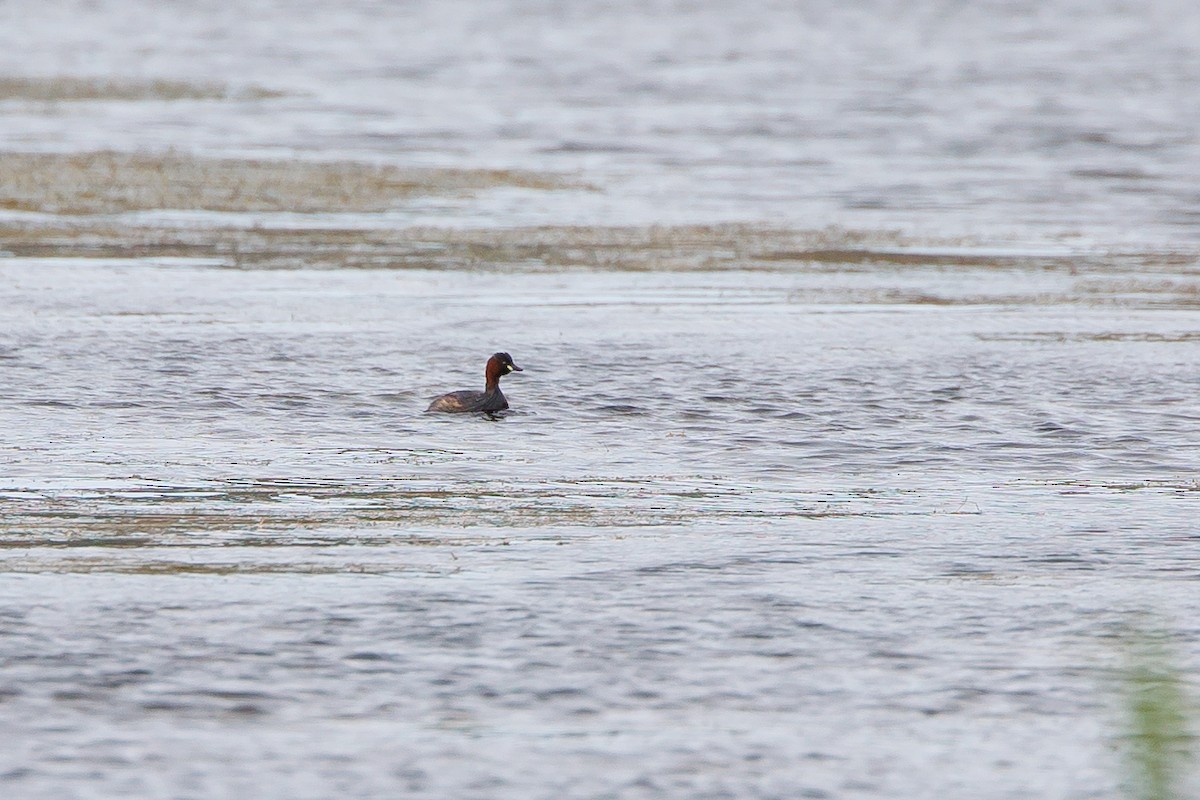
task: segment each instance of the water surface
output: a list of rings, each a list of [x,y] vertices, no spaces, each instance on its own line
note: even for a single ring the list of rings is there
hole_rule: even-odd
[[[316,4],[9,3],[0,8],[0,457],[0,786],[9,797],[926,798],[1114,797],[1120,779],[1117,668],[1128,623],[1147,613],[1174,631],[1183,667],[1199,663],[1196,451],[1200,443],[1197,215],[1197,8],[1165,0],[1140,8],[1064,1],[1038,5],[753,3],[733,12],[718,4]],[[525,371],[504,379],[512,411],[500,419],[422,414],[432,395],[479,385],[493,350],[508,350]]]

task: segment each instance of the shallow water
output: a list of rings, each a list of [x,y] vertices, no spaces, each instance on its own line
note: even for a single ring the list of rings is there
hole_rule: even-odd
[[[1200,424],[1197,108],[1186,99],[1200,76],[1196,7],[1163,0],[1133,14],[1117,3],[1008,6],[756,3],[734,13],[717,4],[402,4],[6,4],[0,8],[0,73],[34,78],[0,82],[0,149],[84,154],[75,178],[18,155],[4,163],[24,188],[0,187],[0,455],[0,791],[9,797],[926,798],[1114,797],[1121,777],[1118,668],[1128,625],[1148,619],[1173,631],[1183,667],[1200,664],[1198,518]],[[383,189],[340,206],[330,198],[362,176],[349,168],[254,168],[254,203],[238,199],[199,156],[221,157],[221,180],[236,180],[244,157],[454,168],[377,208]],[[498,420],[421,413],[434,394],[481,385],[485,357],[502,348],[526,370],[503,381],[513,410]],[[95,152],[173,149],[171,173],[151,159],[134,173]],[[209,180],[188,207],[180,180]]]
[[[180,7],[135,0],[111,2],[17,0],[0,7],[0,74],[191,82],[200,100],[171,85],[142,102],[46,102],[57,87],[28,89],[5,103],[0,145],[8,150],[70,151],[146,149],[275,157],[360,158],[403,164],[555,170],[581,176],[602,190],[565,197],[495,192],[473,202],[408,206],[406,218],[439,224],[649,224],[737,219],[812,228],[835,224],[977,239],[1080,239],[1088,243],[1196,241],[1200,215],[1200,105],[1193,100],[1200,73],[1200,6],[1189,0],[1154,0],[1133,7],[1121,0],[1060,0],[1038,4],[752,1],[730,10],[725,3],[616,0],[583,3],[423,2],[264,0],[235,7],[209,0]],[[72,83],[57,88],[66,99],[88,94]],[[228,100],[206,99],[215,86],[227,88]]]
[[[1039,301],[1077,277],[911,268],[893,274],[709,273],[462,274],[413,271],[240,271],[128,262],[99,265],[5,262],[5,483],[3,496],[5,671],[6,782],[23,796],[389,796],[840,796],[1091,796],[1116,780],[1108,745],[1114,731],[1109,671],[1131,611],[1166,615],[1194,642],[1197,603],[1195,452],[1200,404],[1186,310],[1142,307],[1125,295],[1094,306]],[[500,421],[421,414],[429,395],[479,381],[478,340],[506,345],[527,371],[504,379],[514,411]],[[994,284],[1026,286],[1027,303],[870,301],[893,281],[931,293],[984,298]]]

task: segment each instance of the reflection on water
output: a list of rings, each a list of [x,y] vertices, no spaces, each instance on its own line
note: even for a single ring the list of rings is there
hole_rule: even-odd
[[[1177,627],[1182,667],[1197,662],[1197,341],[1197,5],[1045,2],[1036,9],[937,3],[564,4],[315,2],[38,4],[17,0],[0,9],[0,660],[0,793],[14,797],[510,798],[639,797],[1081,798],[1114,795],[1112,704],[1103,692],[1128,615],[1150,607]],[[431,396],[481,383],[484,357],[508,350],[526,370],[504,386],[513,410],[500,419],[422,414]]]

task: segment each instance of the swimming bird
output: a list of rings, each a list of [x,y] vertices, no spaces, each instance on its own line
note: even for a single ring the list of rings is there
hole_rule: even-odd
[[[505,352],[497,352],[488,359],[485,369],[486,384],[483,392],[468,390],[457,391],[446,394],[434,399],[426,412],[479,412],[492,413],[510,408],[499,386],[499,381],[502,376],[515,371],[519,373],[523,369],[516,365],[509,354]]]

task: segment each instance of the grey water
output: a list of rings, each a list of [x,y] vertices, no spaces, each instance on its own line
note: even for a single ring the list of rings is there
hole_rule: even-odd
[[[1114,676],[1125,626],[1148,616],[1173,630],[1184,667],[1200,662],[1200,392],[1198,292],[1200,11],[1187,2],[994,4],[676,3],[196,3],[184,7],[118,0],[0,6],[0,74],[170,78],[262,87],[281,96],[223,101],[1,101],[0,148],[9,151],[177,150],[226,157],[365,160],[414,165],[542,170],[573,176],[587,188],[419,198],[388,212],[338,220],[345,228],[495,228],[743,223],[821,232],[828,250],[724,266],[600,269],[482,261],[474,267],[329,269],[297,254],[288,269],[255,269],[199,258],[6,255],[0,264],[0,789],[15,798],[1111,797],[1119,793],[1121,724]],[[484,359],[506,349],[525,370],[503,380],[512,410],[500,419],[422,414],[432,395],[481,385]],[[165,209],[161,215],[104,217],[134,238],[155,227],[212,229],[205,209]],[[330,225],[327,217],[232,214],[242,228]]]
[[[45,151],[164,149],[273,157],[358,158],[420,164],[539,168],[577,174],[603,190],[571,198],[498,195],[465,210],[441,205],[406,209],[409,217],[442,225],[481,219],[493,224],[694,222],[736,219],[818,228],[833,224],[982,239],[1059,240],[1161,247],[1182,240],[1195,245],[1200,201],[1200,104],[1195,103],[1200,12],[1189,0],[1057,0],[1045,3],[759,1],[743,3],[601,0],[568,3],[480,0],[466,3],[266,0],[245,4],[11,0],[0,7],[0,72],[13,75],[191,80],[230,86],[234,102],[103,103],[6,103],[0,143],[5,149]],[[237,97],[255,88],[284,94],[269,103]]]

